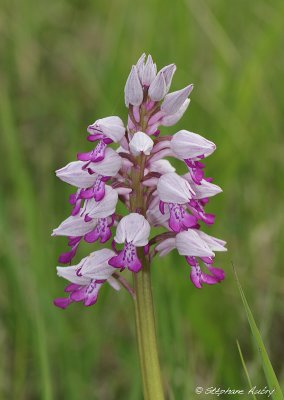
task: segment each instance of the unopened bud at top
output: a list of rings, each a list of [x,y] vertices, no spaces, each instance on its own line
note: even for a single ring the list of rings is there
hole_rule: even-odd
[[[155,63],[154,65],[152,58],[150,54],[147,59],[146,63],[143,69],[142,78],[142,85],[144,85],[148,87],[151,84],[155,77],[157,72],[157,68]]]
[[[170,126],[174,125],[181,119],[188,107],[190,103],[190,99],[186,99],[177,112],[171,115],[167,115],[163,117],[160,121],[160,125],[165,126]]]
[[[183,89],[170,93],[165,97],[164,101],[161,106],[161,110],[165,112],[167,115],[171,115],[176,113],[182,105],[189,95],[193,88],[193,84],[189,85]]]
[[[160,71],[155,78],[151,84],[149,88],[149,89],[148,93],[152,101],[159,101],[163,99],[167,92],[165,79],[163,73]]]
[[[176,66],[175,64],[171,64],[162,68],[160,71],[164,76],[165,81],[166,85],[166,90],[168,91],[170,87],[173,76],[176,70]]]
[[[125,103],[128,108],[129,104],[136,106],[140,106],[143,100],[143,90],[138,74],[137,68],[136,66],[132,66],[132,68],[127,80],[125,87]]]
[[[137,70],[139,79],[141,80],[139,81],[142,81],[142,77],[146,55],[147,54],[143,53],[137,62],[136,65]]]

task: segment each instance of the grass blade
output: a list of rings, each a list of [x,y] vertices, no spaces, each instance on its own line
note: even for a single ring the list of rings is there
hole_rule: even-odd
[[[261,360],[268,387],[269,387],[270,391],[274,390],[272,394],[272,400],[283,400],[283,394],[276,376],[272,366],[268,355],[261,337],[260,333],[256,324],[252,313],[250,309],[244,293],[237,275],[234,265],[233,264],[233,269],[235,274],[236,280],[238,287],[243,303],[251,330],[261,357]]]
[[[252,389],[253,388],[249,375],[243,356],[241,348],[239,344],[238,340],[236,341],[238,349],[242,364],[243,368],[245,372],[246,377],[249,384],[250,389]],[[253,399],[256,400],[257,400],[254,394],[252,394]]]

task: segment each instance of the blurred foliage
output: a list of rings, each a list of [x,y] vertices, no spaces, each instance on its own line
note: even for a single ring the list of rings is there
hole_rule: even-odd
[[[207,231],[227,240],[229,252],[218,256],[218,265],[226,270],[227,278],[223,284],[197,291],[189,281],[189,272],[184,260],[175,254],[155,261],[153,268],[153,284],[164,385],[169,399],[192,399],[196,386],[248,388],[236,344],[238,338],[253,383],[265,387],[257,350],[253,344],[231,266],[233,260],[280,382],[284,381],[283,318],[283,200],[284,191],[283,168],[283,72],[284,68],[283,35],[284,2],[280,0],[189,0],[173,1],[87,0],[49,0],[2,0],[0,18],[0,47],[2,72],[0,78],[0,241],[0,396],[4,399],[61,399],[76,400],[85,398],[105,400],[122,399],[141,400],[141,390],[131,300],[126,292],[117,293],[104,287],[96,306],[90,308],[74,305],[64,312],[53,307],[52,298],[61,295],[65,283],[55,274],[57,256],[67,246],[64,238],[50,239],[50,233],[69,213],[68,196],[72,189],[55,178],[54,170],[75,159],[77,151],[85,151],[91,146],[85,141],[86,126],[98,118],[116,114],[126,118],[123,95],[123,88],[131,66],[144,51],[152,54],[159,67],[175,61],[178,67],[173,84],[173,91],[193,82],[195,86],[190,107],[180,123],[172,129],[164,129],[162,133],[173,133],[182,127],[201,134],[217,144],[218,150],[206,161],[207,172],[225,191],[210,202],[209,210],[217,214],[217,223]],[[78,259],[87,252],[88,246],[82,246]]]

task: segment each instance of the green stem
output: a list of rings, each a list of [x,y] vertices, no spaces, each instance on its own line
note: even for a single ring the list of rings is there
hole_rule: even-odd
[[[133,273],[134,279],[134,284],[136,295],[135,300],[134,298],[136,319],[136,330],[138,341],[138,345],[141,371],[142,375],[144,396],[144,400],[163,400],[164,398],[160,370],[157,346],[152,293],[151,283],[150,266],[148,261],[144,255],[144,250],[139,248],[139,257],[143,264],[143,269],[137,274]]]
[[[136,331],[138,346],[141,372],[143,384],[144,400],[164,400],[160,369],[157,346],[154,312],[151,283],[150,266],[149,257],[145,256],[143,247],[137,249],[138,256],[144,267],[137,273],[133,273],[135,295],[134,299],[135,309]],[[144,171],[146,159],[144,155],[137,158],[137,165],[133,167],[131,175],[133,191],[130,200],[130,207],[132,212],[141,212],[145,217],[145,200],[143,194],[143,188],[141,181],[144,175]]]

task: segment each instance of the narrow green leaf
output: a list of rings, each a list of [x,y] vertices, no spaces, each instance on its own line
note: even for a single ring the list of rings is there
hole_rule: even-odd
[[[243,368],[245,372],[247,380],[249,384],[250,389],[252,389],[253,388],[249,375],[245,362],[243,356],[241,348],[239,344],[238,340],[236,341],[237,345],[241,360]],[[256,400],[257,400],[254,394],[252,394],[253,399]]]
[[[259,331],[256,324],[252,313],[250,309],[244,293],[237,275],[235,268],[233,264],[233,268],[235,275],[238,287],[243,303],[251,330],[260,354],[261,358],[262,365],[266,378],[267,384],[270,390],[273,391],[272,396],[271,396],[273,400],[283,400],[283,394],[276,376],[272,366],[268,355],[263,342]]]

